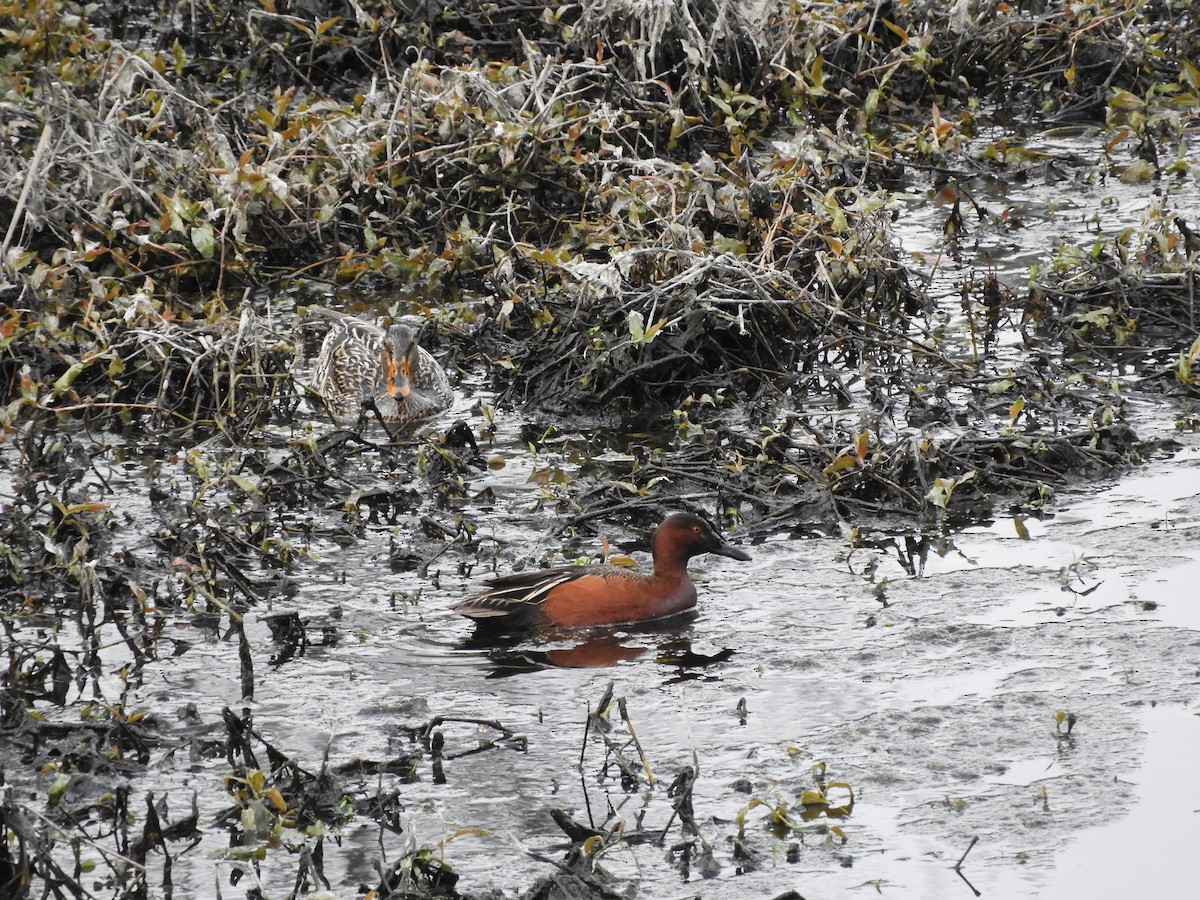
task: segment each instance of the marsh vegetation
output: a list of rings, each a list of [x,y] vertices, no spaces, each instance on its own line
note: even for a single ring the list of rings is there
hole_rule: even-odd
[[[701,512],[746,544],[812,537],[841,543],[854,581],[889,609],[881,554],[915,577],[967,527],[1051,516],[1060,493],[1172,454],[1178,442],[1135,412],[1153,406],[1187,432],[1198,423],[1200,244],[1200,26],[1191,0],[1041,3],[586,1],[580,4],[40,2],[0,3],[0,384],[0,618],[6,667],[0,678],[0,884],[9,896],[198,896],[196,890],[275,897],[321,890],[389,896],[612,896],[651,873],[606,873],[604,859],[652,845],[675,882],[786,867],[812,848],[826,865],[842,865],[858,786],[844,771],[763,765],[746,784],[705,786],[713,760],[684,759],[649,687],[570,682],[574,707],[482,685],[484,671],[562,688],[561,667],[653,657],[652,683],[717,683],[734,650],[675,634],[473,649],[443,614],[478,574],[594,556],[621,557],[671,508]],[[316,308],[413,323],[456,387],[452,411],[402,433],[332,423],[303,387],[328,321]],[[430,827],[445,809],[485,817],[491,794],[517,795],[516,813],[552,815],[561,845],[518,818]],[[516,843],[494,842],[466,880],[455,871],[455,848],[503,827]],[[705,735],[747,722],[735,695],[719,722],[698,713]],[[426,683],[387,653],[395,637],[429,667]],[[537,758],[538,785],[505,783],[516,756]],[[557,801],[557,781],[582,775],[582,795]],[[779,574],[757,569],[737,583],[752,592]],[[1089,576],[1082,564],[1062,576],[1083,596]],[[668,778],[655,775],[655,746],[677,763]],[[292,718],[328,725],[324,748]],[[360,750],[337,743],[337,731],[372,735]],[[786,662],[784,649],[763,647],[761,665]]]

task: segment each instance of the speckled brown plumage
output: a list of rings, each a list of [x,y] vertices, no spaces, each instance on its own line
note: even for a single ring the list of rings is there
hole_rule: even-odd
[[[442,411],[451,405],[453,396],[446,374],[434,357],[416,344],[412,329],[397,323],[386,330],[353,317],[338,316],[325,338],[315,364],[310,388],[322,398],[331,416],[341,423],[356,421],[370,400],[386,423],[398,425]]]

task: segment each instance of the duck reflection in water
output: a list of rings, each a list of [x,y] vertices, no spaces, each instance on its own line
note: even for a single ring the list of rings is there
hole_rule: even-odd
[[[723,648],[710,654],[694,651],[689,631],[696,613],[690,612],[650,624],[614,629],[609,628],[569,633],[561,631],[510,634],[476,633],[461,643],[461,649],[485,651],[490,665],[487,678],[500,678],[557,668],[603,668],[639,659],[648,660],[675,670],[666,683],[712,677],[705,668],[730,659],[735,651]]]

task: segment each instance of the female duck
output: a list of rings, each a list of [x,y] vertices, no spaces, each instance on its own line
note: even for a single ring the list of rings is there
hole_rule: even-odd
[[[392,425],[402,425],[412,420],[433,415],[449,407],[453,396],[446,374],[434,357],[417,344],[412,330],[404,324],[394,324],[386,330],[350,316],[338,316],[326,337],[316,361],[310,389],[322,397],[332,417],[340,423],[357,421],[363,411],[373,405],[385,422]]]
[[[697,591],[686,570],[691,557],[710,552],[741,561],[751,560],[750,554],[720,538],[703,519],[683,513],[669,516],[656,530],[652,540],[653,570],[648,573],[612,565],[566,566],[498,577],[485,582],[489,590],[454,606],[455,611],[476,621],[482,627],[504,629],[541,625],[577,627],[643,622],[675,614],[696,606]]]

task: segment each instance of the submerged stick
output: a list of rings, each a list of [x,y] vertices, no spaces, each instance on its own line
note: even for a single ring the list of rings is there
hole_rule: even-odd
[[[961,870],[961,867],[967,856],[978,841],[978,837],[973,837],[969,845],[954,867],[954,870],[977,898],[983,895],[979,890],[978,891]]]
[[[625,699],[623,696],[618,702],[618,706],[621,716],[627,727],[639,756],[642,765],[645,771],[648,782],[652,785],[655,784],[656,780],[651,770],[648,760],[637,736],[633,724],[628,716]]]
[[[581,746],[579,761],[579,768],[581,783],[589,824],[594,830],[595,822],[590,800],[590,794],[588,790],[587,781],[584,775],[584,763],[588,737],[592,721],[593,714],[589,704]]]
[[[962,865],[966,858],[978,841],[978,837],[974,836],[969,845],[954,867],[956,871],[960,870]]]

